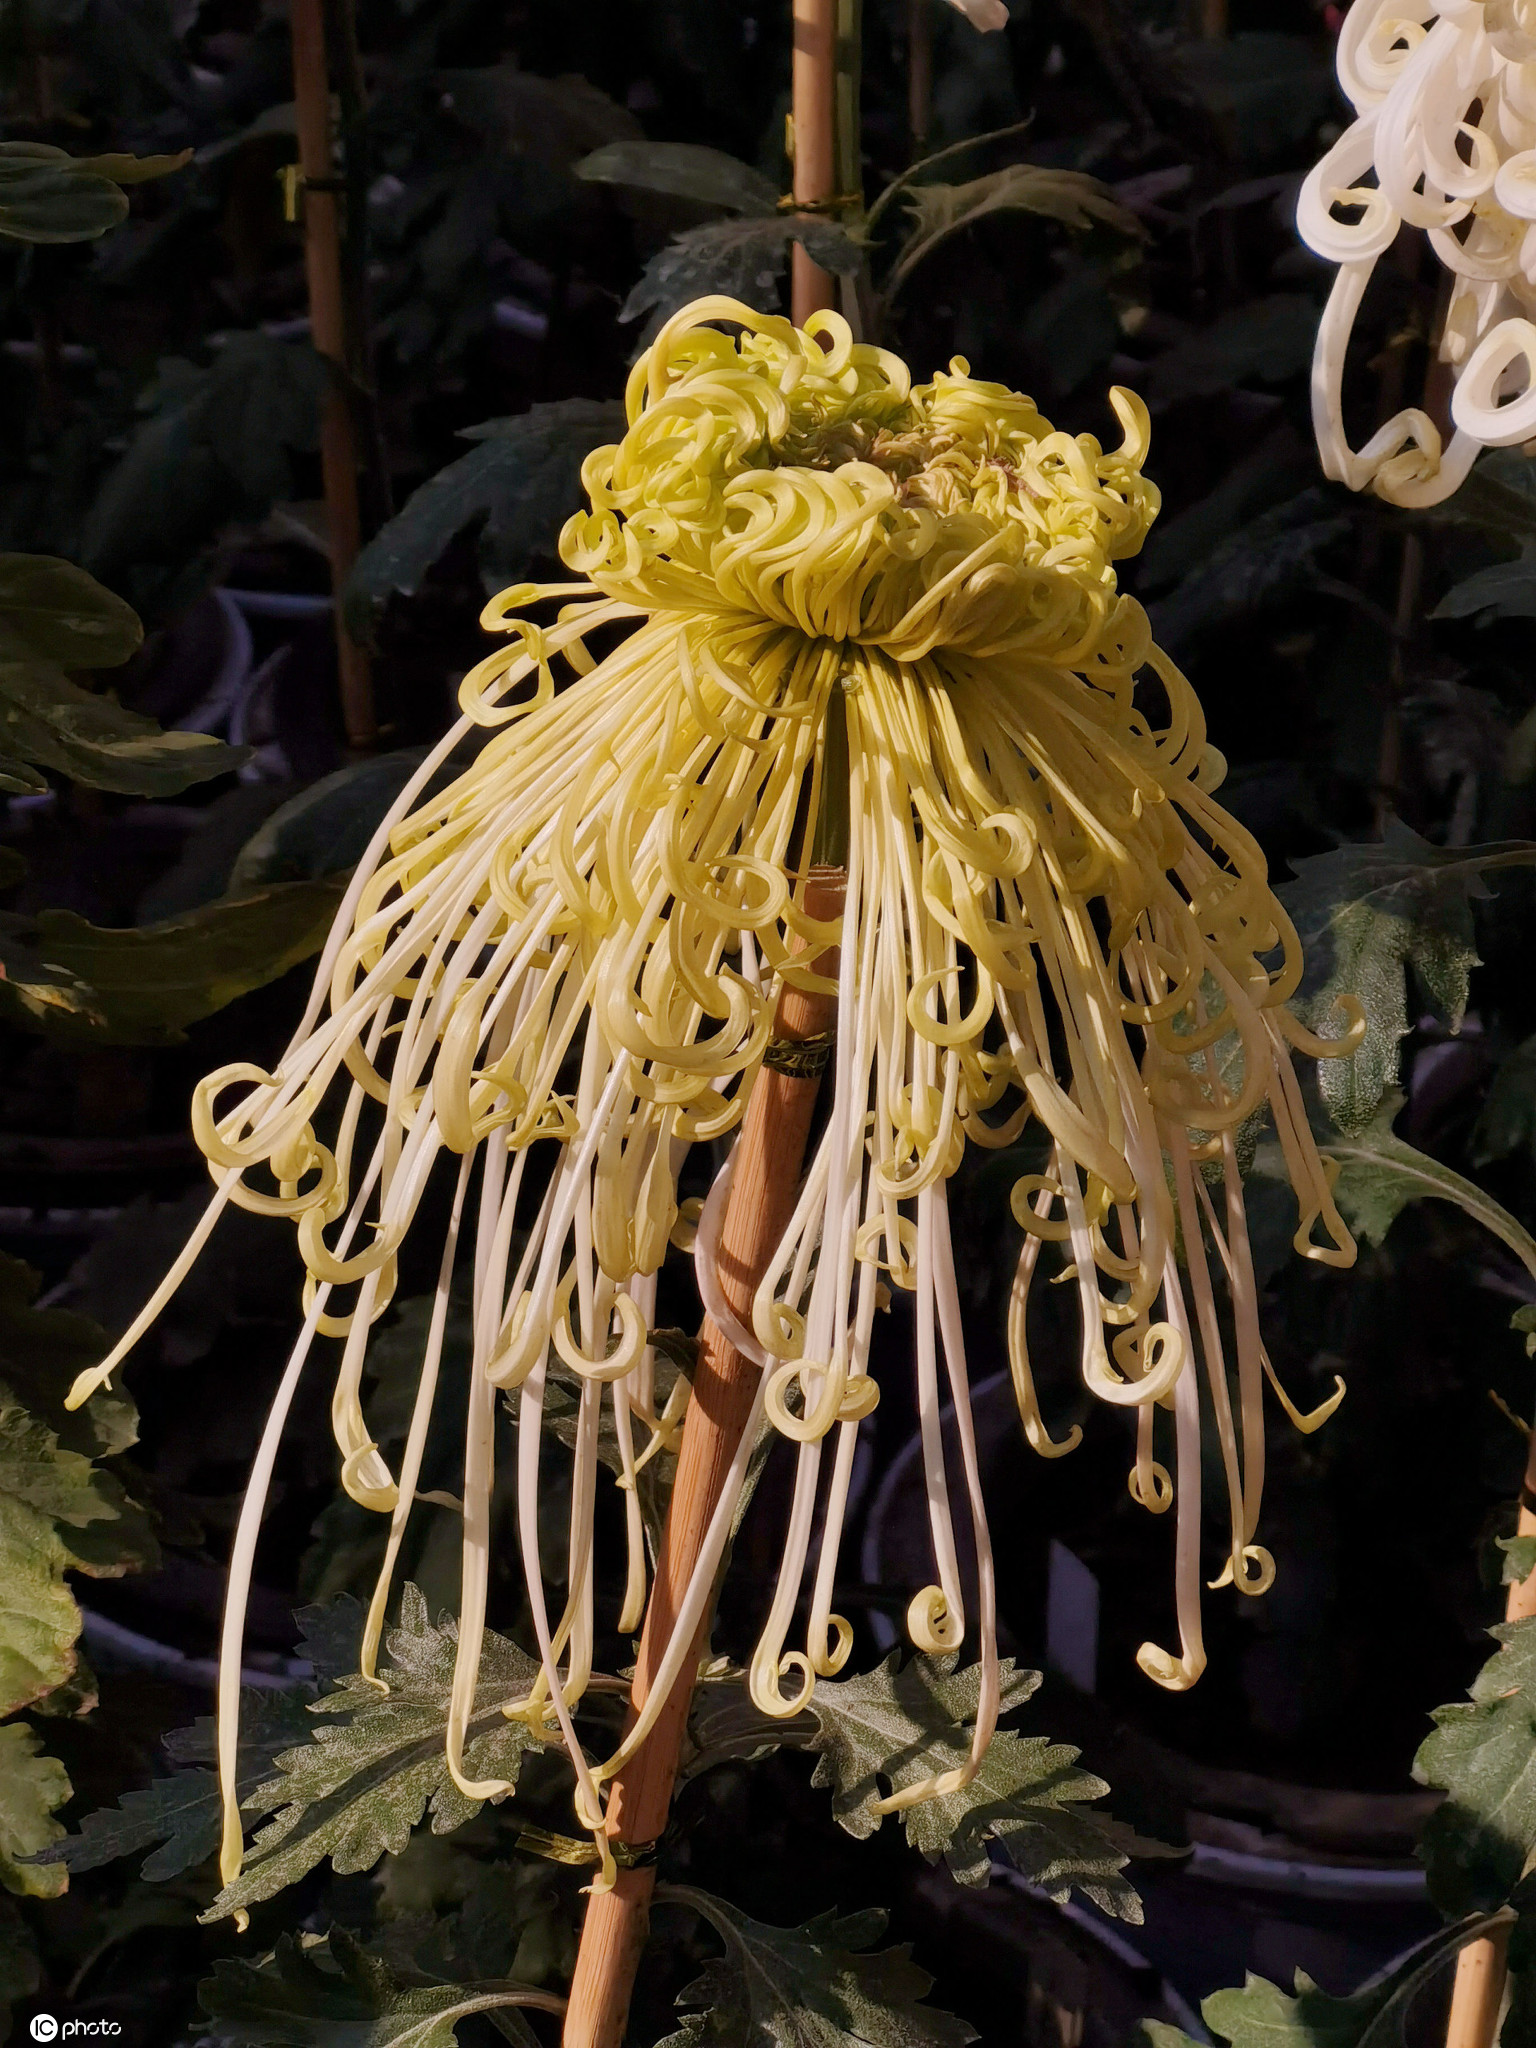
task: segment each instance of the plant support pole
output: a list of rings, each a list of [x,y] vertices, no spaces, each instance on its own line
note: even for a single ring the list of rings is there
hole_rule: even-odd
[[[1445,2048],[1491,2048],[1496,2039],[1506,1984],[1509,1925],[1505,1925],[1465,1945],[1458,1954]],[[1521,1536],[1536,1536],[1536,1429],[1533,1425],[1520,1499],[1517,1532]],[[1508,1587],[1506,1621],[1517,1621],[1536,1615],[1536,1576],[1536,1572]]]
[[[760,1374],[706,1318],[702,1326],[692,1391],[631,1693],[635,1713],[644,1705],[752,1408]],[[718,1264],[721,1289],[737,1318],[750,1326],[752,1297],[762,1273],[791,1219],[820,1080],[763,1066],[753,1084],[738,1143],[737,1163],[721,1229]],[[650,1861],[618,1869],[612,1890],[589,1896],[563,2035],[563,2048],[621,2048],[635,1975],[646,1936],[656,1870]],[[697,1643],[649,1736],[614,1782],[606,1820],[611,1840],[644,1851],[657,1841],[666,1827],[700,1651],[709,1633],[707,1616]],[[786,988],[778,1001],[773,1037],[793,1043],[821,1037],[834,1024],[836,996]],[[841,916],[846,876],[840,869],[812,869],[805,893],[806,914],[820,922]],[[816,972],[836,976],[836,947],[818,957]]]
[[[792,78],[793,198],[805,210],[827,216],[837,196],[836,104],[838,0],[794,0]],[[798,242],[792,246],[791,300],[794,323],[800,326],[815,312],[833,307],[835,286],[833,276],[816,264]]]
[[[331,377],[321,416],[320,443],[342,712],[348,745],[355,752],[369,752],[376,742],[377,732],[368,655],[347,632],[343,612],[343,591],[360,547],[357,449],[351,399],[339,225],[339,182],[335,167],[323,0],[289,0],[289,6],[311,339],[316,352],[325,360]]]

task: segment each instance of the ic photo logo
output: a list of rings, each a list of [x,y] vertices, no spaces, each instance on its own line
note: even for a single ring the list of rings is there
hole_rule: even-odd
[[[41,2013],[31,2018],[29,2031],[33,2042],[48,2043],[81,2040],[104,2040],[120,2036],[122,2032],[121,2024],[111,2020],[60,2020],[51,2014]]]

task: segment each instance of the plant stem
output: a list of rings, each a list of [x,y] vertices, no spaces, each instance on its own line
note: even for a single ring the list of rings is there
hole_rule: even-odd
[[[331,566],[342,713],[349,747],[355,752],[370,751],[378,737],[368,654],[352,640],[343,620],[343,593],[360,545],[356,436],[352,411],[341,257],[337,180],[335,175],[323,0],[289,0],[300,173],[302,177],[306,271],[312,343],[332,372],[321,418],[321,458]]]
[[[1446,2048],[1491,2048],[1496,2037],[1506,1984],[1509,1926],[1503,1926],[1467,1944],[1458,1955],[1446,2036]],[[1532,1429],[1520,1499],[1517,1530],[1519,1536],[1536,1536],[1536,1426]],[[1536,1616],[1536,1572],[1510,1585],[1506,1605],[1507,1622]]]
[[[634,1713],[644,1705],[754,1403],[760,1372],[705,1318],[677,1466],[631,1693]],[[732,1311],[748,1325],[755,1288],[792,1215],[820,1080],[789,1075],[764,1066],[753,1085],[738,1144],[737,1164],[721,1230],[718,1274]],[[612,1890],[589,1897],[562,2040],[564,2048],[620,2048],[657,1875],[653,1864],[619,1868]],[[633,1846],[653,1845],[665,1830],[700,1650],[709,1630],[706,1616],[697,1644],[648,1738],[614,1780],[606,1821],[611,1839]],[[778,1000],[774,1037],[799,1042],[822,1035],[835,1019],[836,997],[787,988]],[[805,891],[805,912],[819,922],[841,914],[846,876],[839,870],[812,870]],[[836,975],[836,948],[817,959],[817,973]]]

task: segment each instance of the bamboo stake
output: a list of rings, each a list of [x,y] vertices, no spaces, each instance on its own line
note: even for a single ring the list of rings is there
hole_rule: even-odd
[[[311,334],[314,349],[330,364],[330,386],[322,409],[320,446],[334,605],[342,713],[349,747],[355,752],[368,752],[378,739],[368,655],[347,633],[342,608],[344,588],[361,545],[356,440],[352,412],[340,245],[338,180],[335,172],[323,0],[290,0],[289,6]]]
[[[636,1714],[646,1699],[753,1403],[760,1372],[705,1318],[654,1584],[647,1609],[632,1694]],[[753,1085],[738,1144],[737,1165],[721,1229],[719,1264],[721,1287],[734,1313],[748,1325],[756,1285],[791,1218],[819,1082],[763,1067]],[[563,2035],[563,2048],[620,2048],[636,1971],[645,1943],[656,1869],[650,1863],[619,1869],[612,1890],[589,1897]],[[606,1820],[611,1839],[631,1847],[652,1845],[665,1831],[701,1646],[709,1633],[707,1618],[695,1648],[647,1740],[614,1781]],[[823,1034],[835,1019],[836,997],[787,988],[775,1014],[774,1036],[797,1043]],[[806,914],[827,922],[841,915],[846,876],[838,869],[813,869],[806,888]],[[836,947],[818,958],[817,973],[836,976]]]
[[[1504,1998],[1510,1928],[1507,1924],[1463,1946],[1458,1957],[1446,2037],[1446,2048],[1493,2048]],[[1533,1427],[1520,1499],[1517,1532],[1521,1536],[1536,1536],[1536,1427]],[[1536,1615],[1536,1572],[1510,1585],[1506,1605],[1506,1621],[1517,1621]]]
[[[916,160],[924,155],[931,122],[932,102],[932,41],[931,0],[909,0],[908,25],[908,114],[912,158]]]
[[[836,106],[837,74],[837,0],[793,0],[792,110],[794,147],[793,196],[798,204],[812,211],[826,213],[837,196]],[[834,304],[835,280],[796,242],[792,249],[792,312],[795,323],[802,327],[811,314]]]

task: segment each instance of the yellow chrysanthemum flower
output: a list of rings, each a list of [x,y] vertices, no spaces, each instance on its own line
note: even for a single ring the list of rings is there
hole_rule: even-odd
[[[1289,1050],[1347,1051],[1358,1023],[1319,1043],[1290,1014],[1301,955],[1255,842],[1211,797],[1221,771],[1195,697],[1113,575],[1155,516],[1144,407],[1116,390],[1121,448],[1054,431],[1028,400],[954,365],[926,387],[828,313],[803,330],[717,298],[673,317],[631,376],[626,436],[585,463],[591,509],[568,522],[560,547],[578,582],[510,589],[484,615],[507,642],[464,680],[461,718],[402,793],[354,876],[297,1033],[275,1072],[226,1067],[197,1091],[193,1123],[217,1185],[206,1219],[145,1313],[72,1399],[104,1381],[181,1279],[225,1202],[294,1218],[307,1271],[304,1324],[259,1452],[231,1563],[219,1748],[231,1787],[243,1609],[264,1496],[293,1392],[317,1332],[342,1340],[332,1411],[347,1493],[391,1520],[363,1653],[370,1674],[427,1436],[460,1237],[473,1235],[473,1375],[465,1466],[463,1609],[447,1756],[466,1792],[463,1745],[485,1622],[495,1401],[516,1395],[518,1532],[543,1676],[521,1711],[569,1747],[583,1825],[601,1827],[598,1787],[639,1744],[693,1646],[758,1429],[750,1426],[641,1718],[614,1759],[590,1769],[570,1719],[592,1676],[598,1425],[610,1406],[627,1518],[626,1631],[640,1623],[648,1573],[634,1474],[678,1429],[657,1403],[651,1335],[658,1269],[680,1225],[677,1174],[690,1146],[733,1129],[765,1056],[778,989],[817,985],[811,960],[841,940],[831,1111],[793,1216],[742,1326],[714,1270],[729,1162],[699,1217],[693,1253],[703,1300],[725,1335],[761,1369],[756,1415],[799,1446],[782,1567],[749,1677],[759,1707],[787,1715],[847,1656],[852,1631],[829,1607],[857,1428],[879,1396],[868,1370],[873,1317],[886,1282],[912,1293],[936,1581],[911,1603],[910,1635],[929,1652],[958,1646],[973,1615],[985,1672],[971,1770],[997,1716],[993,1571],[975,1453],[945,1193],[968,1140],[998,1148],[1038,1120],[1049,1163],[1012,1196],[1024,1234],[1009,1317],[1009,1353],[1025,1429],[1039,1452],[1060,1455],[1036,1406],[1024,1311],[1042,1242],[1061,1241],[1081,1304],[1081,1373],[1093,1393],[1139,1418],[1132,1493],[1153,1512],[1177,1500],[1178,1654],[1144,1645],[1142,1668],[1174,1688],[1198,1676],[1201,1376],[1226,1467],[1230,1580],[1256,1593],[1273,1569],[1254,1539],[1263,1477],[1262,1350],[1237,1153],[1239,1127],[1268,1105],[1300,1204],[1299,1250],[1335,1265],[1354,1255],[1308,1129]],[[390,1302],[397,1254],[444,1155],[456,1186],[416,1408],[398,1474],[379,1455],[359,1399],[369,1331]],[[548,1612],[538,1516],[542,1408],[551,1353],[580,1379],[564,1612]],[[846,810],[847,898],[840,927],[806,911],[814,833]],[[970,1609],[952,1526],[951,1486],[964,1489],[979,1569]],[[490,734],[473,766],[434,799],[420,793],[474,727]],[[826,1519],[801,1648],[788,1648],[820,1503]],[[1157,1406],[1173,1410],[1174,1476],[1153,1457]],[[941,1361],[961,1453],[952,1473],[941,1434]],[[223,1867],[238,1869],[241,1825],[230,1791]]]

